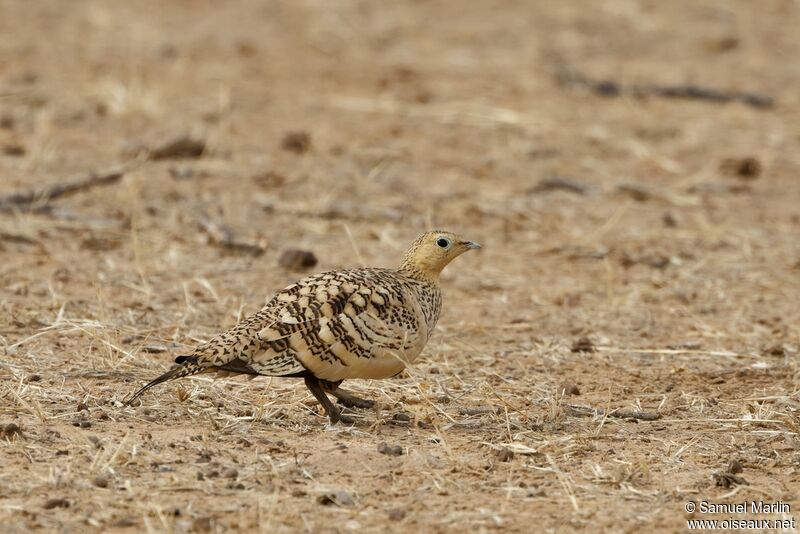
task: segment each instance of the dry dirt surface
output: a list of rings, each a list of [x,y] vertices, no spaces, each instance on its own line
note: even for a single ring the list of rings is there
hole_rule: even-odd
[[[688,518],[800,520],[800,179],[800,3],[793,1],[470,1],[175,1],[0,0],[0,531],[5,532],[449,532],[686,531]],[[349,389],[379,402],[377,410],[350,410],[357,424],[332,427],[297,379],[193,378],[155,388],[134,408],[120,402],[187,350],[258,309],[270,295],[306,273],[358,265],[393,266],[419,231],[446,228],[484,244],[483,250],[460,257],[444,271],[444,315],[421,360],[395,380],[348,382]],[[699,504],[753,501],[788,504],[779,514],[701,513]]]

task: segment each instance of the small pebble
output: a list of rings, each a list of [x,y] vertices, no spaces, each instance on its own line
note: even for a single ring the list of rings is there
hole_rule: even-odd
[[[734,461],[731,461],[728,467],[728,472],[734,474],[742,473],[743,471],[743,467],[741,463],[737,460],[732,460]]]
[[[50,498],[43,504],[43,508],[48,510],[56,508],[66,508],[70,507],[70,503],[67,499],[61,498]]]
[[[234,468],[228,468],[223,472],[223,476],[224,478],[235,479],[239,476],[238,470]]]
[[[149,154],[149,159],[154,160],[177,159],[199,158],[206,149],[205,141],[187,136],[182,136],[171,139],[152,149]]]
[[[596,348],[593,342],[587,337],[581,337],[572,344],[571,349],[572,353],[586,352],[596,352]]]
[[[388,512],[388,518],[393,521],[399,521],[405,518],[406,514],[407,514],[406,510],[398,508],[394,508]]]
[[[568,382],[561,385],[559,389],[559,393],[563,393],[564,396],[580,395],[580,391],[577,385],[573,383]]]
[[[20,427],[15,423],[8,423],[0,425],[0,439],[5,439],[9,441],[24,437]]]
[[[316,266],[318,262],[317,258],[313,252],[299,249],[286,249],[281,255],[279,259],[279,265],[285,269],[292,271],[304,270]]]
[[[504,447],[497,452],[497,457],[500,462],[507,462],[511,461],[514,457],[514,452],[506,447]]]
[[[401,456],[403,453],[403,448],[399,445],[395,445],[389,446],[386,442],[382,442],[378,445],[377,449],[379,453],[391,456]]]
[[[308,151],[311,146],[311,139],[308,133],[301,131],[296,131],[292,132],[288,132],[283,139],[281,145],[285,150],[298,154],[302,154]]]
[[[319,496],[317,500],[319,504],[325,505],[350,506],[354,505],[354,502],[349,493],[343,490],[337,490]]]

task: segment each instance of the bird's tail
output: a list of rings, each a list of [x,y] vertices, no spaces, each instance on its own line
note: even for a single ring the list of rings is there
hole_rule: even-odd
[[[190,356],[180,356],[175,359],[177,365],[165,373],[143,386],[124,403],[129,405],[149,389],[159,384],[169,381],[181,378],[203,372],[207,368],[198,364],[196,357]]]

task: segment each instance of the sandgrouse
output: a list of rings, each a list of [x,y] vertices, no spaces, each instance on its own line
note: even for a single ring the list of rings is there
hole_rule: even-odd
[[[176,357],[176,366],[137,391],[127,402],[129,404],[151,387],[167,381],[201,373],[260,375],[278,377],[303,377],[307,387],[324,408],[331,422],[351,423],[329,399],[328,392],[346,406],[368,408],[374,403],[338,389],[343,380],[351,378],[381,379],[396,375],[417,358],[429,339],[439,317],[442,302],[439,281],[440,272],[452,260],[468,250],[480,248],[478,244],[444,231],[426,232],[416,239],[405,255],[398,269],[360,268],[327,272],[305,278],[283,289],[262,308],[227,331],[196,347],[191,354]]]

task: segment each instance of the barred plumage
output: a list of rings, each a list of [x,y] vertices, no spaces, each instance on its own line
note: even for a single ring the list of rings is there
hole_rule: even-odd
[[[199,373],[238,374],[303,377],[309,389],[325,408],[331,422],[347,421],[324,393],[331,393],[345,405],[367,407],[372,402],[354,397],[337,388],[347,378],[388,378],[399,373],[420,355],[438,320],[442,302],[438,274],[453,259],[469,249],[481,248],[476,243],[460,239],[452,233],[439,231],[424,233],[412,244],[399,269],[360,268],[327,272],[302,279],[281,291],[260,310],[227,331],[198,346],[191,354],[176,358],[177,366],[140,389],[128,400],[129,404],[152,386],[170,380]]]

